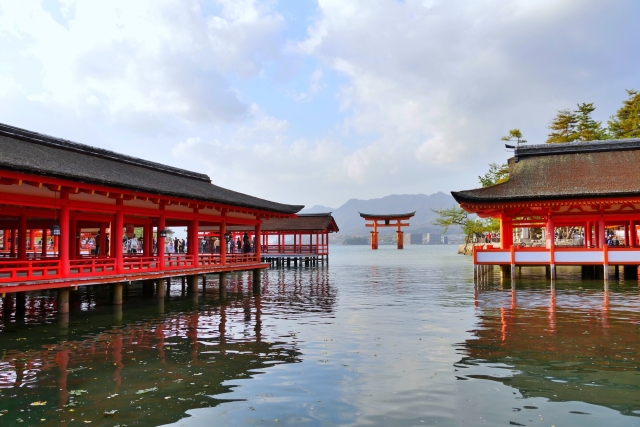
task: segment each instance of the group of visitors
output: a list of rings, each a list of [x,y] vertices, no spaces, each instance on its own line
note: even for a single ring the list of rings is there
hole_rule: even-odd
[[[187,242],[183,239],[178,239],[177,237],[172,240],[169,240],[168,249],[168,253],[186,253],[187,249]]]
[[[490,243],[494,242],[499,241],[500,235],[500,233],[498,232],[486,232],[484,236],[485,240],[485,243]]]

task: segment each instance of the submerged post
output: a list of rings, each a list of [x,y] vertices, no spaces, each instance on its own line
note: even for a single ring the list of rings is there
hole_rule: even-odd
[[[69,288],[65,288],[63,289],[59,289],[58,292],[58,313],[69,313],[69,298],[70,290]]]
[[[253,293],[258,295],[261,291],[261,270],[259,269],[253,269]]]
[[[121,283],[113,283],[111,286],[112,300],[112,304],[115,305],[122,305],[123,301],[123,284]]]

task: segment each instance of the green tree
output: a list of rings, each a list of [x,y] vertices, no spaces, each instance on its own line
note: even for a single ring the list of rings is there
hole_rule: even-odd
[[[577,137],[576,140],[583,141],[590,141],[608,139],[607,131],[602,126],[602,122],[597,122],[590,116],[595,109],[592,103],[583,103],[581,104],[577,104],[578,109],[574,111],[577,121],[575,132]]]
[[[546,143],[565,143],[574,141],[578,139],[578,135],[576,131],[576,127],[578,122],[578,118],[576,113],[568,109],[558,111],[556,116],[550,123],[548,127],[552,132],[548,136]]]
[[[502,141],[515,141],[517,146],[518,146],[522,143],[526,143],[527,141],[523,139],[523,135],[519,129],[514,129],[510,130],[508,135],[501,138]]]
[[[507,164],[498,165],[497,163],[490,163],[489,166],[489,171],[484,175],[478,177],[482,187],[489,187],[495,185],[499,183],[506,182],[509,178],[509,170]]]
[[[450,208],[440,209],[431,209],[437,216],[433,224],[441,227],[444,234],[451,226],[457,226],[461,227],[463,232],[466,236],[465,243],[470,243],[474,234],[497,231],[499,230],[499,221],[492,219],[482,219],[475,217],[472,218],[468,212],[461,208],[454,206]]]
[[[612,138],[620,139],[631,138],[640,138],[640,92],[633,90],[627,90],[629,97],[627,100],[623,101],[623,105],[617,112],[615,116],[612,116],[608,122],[609,128],[609,132]]]

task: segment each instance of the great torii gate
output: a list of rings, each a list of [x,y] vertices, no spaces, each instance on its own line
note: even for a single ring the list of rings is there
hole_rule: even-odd
[[[401,222],[403,221],[407,221],[415,215],[415,210],[414,212],[402,214],[368,214],[359,212],[360,216],[367,221],[373,221],[364,225],[367,227],[373,227],[373,231],[371,231],[371,249],[378,249],[378,227],[397,227],[397,249],[403,249],[403,232],[400,227],[408,226],[411,225],[407,222]]]

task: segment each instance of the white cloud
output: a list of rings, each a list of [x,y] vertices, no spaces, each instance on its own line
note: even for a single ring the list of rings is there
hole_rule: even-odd
[[[624,75],[611,75],[610,64],[592,61],[609,51],[607,45],[619,39],[614,21],[629,12],[630,1],[613,8],[594,1],[539,1],[513,0],[469,2],[465,1],[319,0],[319,13],[308,34],[293,50],[322,60],[325,66],[348,78],[339,95],[341,109],[345,115],[343,130],[344,139],[357,140],[364,135],[369,142],[351,153],[344,161],[349,176],[359,183],[379,184],[380,173],[404,192],[416,178],[425,192],[475,186],[477,171],[491,161],[504,161],[507,156],[498,140],[509,128],[520,127],[532,142],[543,142],[547,123],[556,110],[583,101],[608,100],[612,95],[599,84],[598,76],[606,75],[618,83],[617,101],[623,97],[624,82],[632,79],[632,61],[627,61]],[[592,31],[607,26],[610,32]],[[465,185],[458,177],[463,175],[468,179]],[[624,42],[629,49],[636,50],[630,43]],[[617,66],[626,61],[616,58]]]
[[[27,0],[0,3],[0,97],[9,102],[0,103],[2,116],[36,130],[89,143],[97,143],[143,157],[209,173],[216,184],[274,200],[336,206],[353,197],[366,198],[396,193],[425,193],[472,187],[489,162],[507,159],[499,138],[509,129],[520,127],[530,142],[542,142],[546,125],[557,109],[571,107],[578,102],[595,102],[600,121],[616,110],[627,88],[637,88],[638,28],[633,19],[640,7],[630,0],[608,3],[589,0],[319,0],[313,16],[292,16],[284,2],[249,0],[180,1],[152,0],[94,2],[70,0]],[[312,24],[297,40],[284,40],[298,21]]]
[[[235,1],[221,0],[217,2],[219,13],[204,16],[197,1],[174,2],[155,0],[115,0],[107,2],[66,1],[62,3],[47,1],[49,12],[37,1],[4,2],[0,19],[0,39],[12,52],[39,65],[42,75],[38,81],[18,68],[0,74],[17,81],[27,91],[30,100],[76,111],[79,116],[102,115],[120,124],[130,122],[151,120],[156,126],[168,118],[179,118],[192,123],[241,121],[248,108],[227,81],[226,75],[252,76],[258,74],[265,63],[277,57],[279,46],[277,36],[283,23],[282,17],[272,12],[268,6],[251,0]]]

